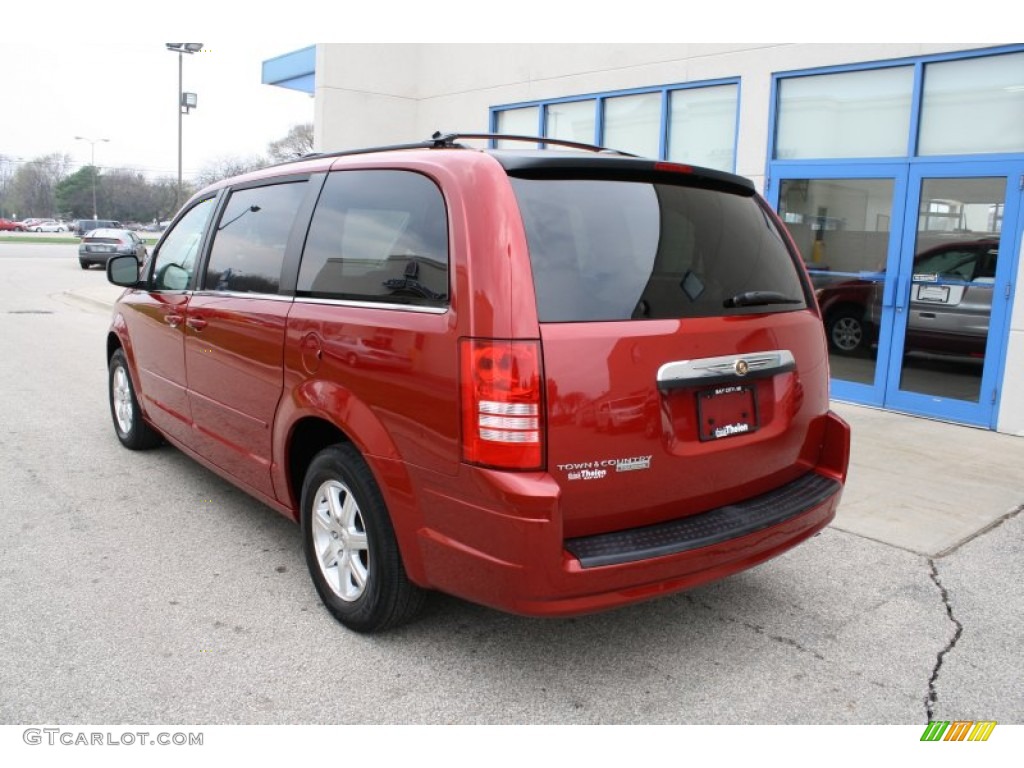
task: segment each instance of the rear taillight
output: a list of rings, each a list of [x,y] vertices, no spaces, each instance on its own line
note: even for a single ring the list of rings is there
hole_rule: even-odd
[[[461,399],[463,434],[463,460],[469,463],[505,469],[536,470],[543,467],[543,415],[540,346],[539,341],[518,341],[463,339],[460,346],[461,364]]]

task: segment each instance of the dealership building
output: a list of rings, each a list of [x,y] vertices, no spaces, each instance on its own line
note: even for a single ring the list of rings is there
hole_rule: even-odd
[[[315,94],[315,138],[320,152],[425,140],[435,132],[498,133],[569,139],[685,164],[712,167],[749,177],[785,221],[815,283],[828,334],[834,398],[1024,436],[1024,298],[1014,297],[1024,278],[1024,45],[898,44],[507,44],[319,44],[263,62],[263,82]]]

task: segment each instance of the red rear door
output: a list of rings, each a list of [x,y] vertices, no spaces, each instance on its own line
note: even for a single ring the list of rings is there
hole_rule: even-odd
[[[697,176],[584,178],[563,172],[554,177],[512,178],[525,224],[537,300],[546,390],[546,467],[560,484],[566,537],[642,526],[705,511],[768,492],[807,472],[816,463],[827,409],[827,365],[822,328],[804,279],[775,218],[748,189]]]

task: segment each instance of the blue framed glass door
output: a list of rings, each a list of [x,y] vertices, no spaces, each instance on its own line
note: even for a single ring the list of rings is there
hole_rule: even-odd
[[[974,161],[915,163],[910,166],[898,269],[892,282],[893,324],[883,403],[885,407],[994,429],[998,410],[998,387],[1004,367],[1012,281],[1018,258],[1021,192],[1019,182],[1024,172],[1024,163]]]
[[[791,169],[778,162],[772,169],[777,176],[769,190],[769,197],[785,222],[803,258],[815,288],[827,336],[833,396],[839,399],[879,406],[884,406],[895,315],[895,275],[898,271],[906,194],[907,163],[887,163],[796,165]]]
[[[1012,278],[1016,274],[1024,216],[1021,191],[1024,161],[954,160],[851,164],[773,164],[768,197],[787,224],[814,283],[828,339],[833,396],[838,399],[990,428],[995,428],[1008,333]]]

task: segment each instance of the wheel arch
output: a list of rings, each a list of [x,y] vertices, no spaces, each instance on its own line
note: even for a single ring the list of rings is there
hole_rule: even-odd
[[[822,313],[823,319],[826,325],[830,322],[838,315],[848,312],[864,320],[867,313],[867,307],[863,304],[847,299],[839,299],[822,308]]]
[[[115,352],[119,349],[124,349],[125,347],[117,333],[112,330],[107,334],[106,345],[106,360],[108,364]],[[129,351],[125,350],[127,356]]]
[[[343,426],[325,414],[312,412],[301,415],[288,428],[283,447],[284,488],[278,491],[287,495],[283,500],[297,523],[301,518],[301,498],[303,484],[309,467],[317,455],[324,449],[336,444],[351,444],[366,463],[383,498],[407,573],[414,583],[425,585],[425,575],[415,536],[421,513],[414,501],[411,479],[403,462],[389,451],[382,455],[368,447],[365,435],[360,434],[358,440],[351,424]],[[393,444],[383,435],[389,449],[394,450]],[[374,432],[384,429],[376,420]]]
[[[341,443],[353,443],[348,435],[334,424],[324,418],[317,416],[304,416],[293,425],[288,435],[285,451],[286,461],[286,475],[287,489],[290,496],[289,505],[293,510],[293,515],[298,521],[302,487],[308,468],[317,454],[329,446]]]
[[[132,380],[132,384],[139,399],[140,408],[145,411],[139,377],[136,368],[136,362],[132,345],[127,333],[126,322],[119,312],[114,318],[106,339],[106,362],[109,368],[111,359],[116,351],[123,350],[128,364],[128,372]]]

